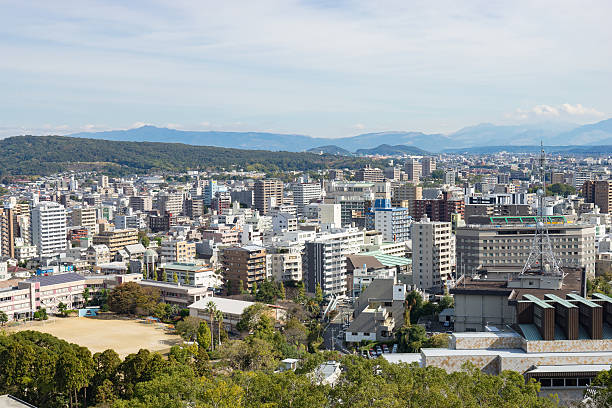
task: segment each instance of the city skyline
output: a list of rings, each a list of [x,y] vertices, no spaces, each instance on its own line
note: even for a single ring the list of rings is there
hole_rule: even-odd
[[[223,4],[182,2],[82,2],[77,9],[67,2],[8,2],[0,19],[4,41],[0,48],[5,58],[0,64],[4,117],[0,118],[0,137],[22,134],[58,134],[128,128],[144,124],[195,130],[258,131],[307,134],[316,137],[343,137],[362,133],[395,130],[448,133],[478,123],[514,124],[548,121],[582,124],[595,122],[612,116],[608,75],[612,67],[612,53],[607,45],[611,33],[605,20],[612,6],[602,1],[586,7],[568,2],[493,4],[487,2],[435,5],[389,2],[373,5],[368,2],[259,2],[230,8]]]

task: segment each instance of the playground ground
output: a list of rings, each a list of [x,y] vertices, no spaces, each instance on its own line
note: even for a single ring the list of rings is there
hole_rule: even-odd
[[[182,340],[178,335],[170,334],[167,325],[159,323],[146,323],[142,320],[124,319],[105,319],[78,317],[54,318],[41,322],[29,322],[9,329],[10,331],[33,330],[51,334],[66,341],[87,347],[93,353],[111,349],[115,350],[122,358],[141,349],[166,353],[172,345],[181,344]]]

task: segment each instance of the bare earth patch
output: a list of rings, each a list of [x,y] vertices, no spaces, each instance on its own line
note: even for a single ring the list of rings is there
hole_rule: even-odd
[[[48,321],[28,323],[8,330],[12,331],[33,330],[51,334],[59,338],[88,348],[93,353],[111,349],[115,350],[122,358],[141,349],[146,349],[153,351],[166,352],[172,345],[179,344],[183,341],[178,335],[168,334],[167,325],[156,323],[146,323],[141,320],[113,319],[101,319],[81,317],[73,318],[56,318]]]

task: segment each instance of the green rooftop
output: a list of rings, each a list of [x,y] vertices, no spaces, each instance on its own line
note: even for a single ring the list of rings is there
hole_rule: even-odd
[[[571,293],[566,296],[572,300],[579,302],[590,307],[598,308],[601,307],[601,306],[591,301],[576,294],[572,293]]]
[[[553,308],[555,307],[551,305],[533,295],[529,294],[526,294],[522,296],[528,301],[532,302],[545,309],[548,308]]]
[[[609,303],[612,303],[612,298],[604,294],[600,293],[593,293],[592,297],[594,298],[598,298],[596,299],[606,301]]]
[[[558,303],[568,308],[576,308],[577,306],[566,300],[561,298],[556,295],[552,294],[546,294],[545,297],[548,300],[550,300]]]
[[[193,272],[208,268],[204,265],[199,265],[192,263],[167,263],[161,268],[166,269],[172,270],[187,271],[191,271]]]
[[[379,251],[373,251],[369,252],[366,252],[355,254],[361,256],[372,256],[376,258],[382,265],[387,266],[403,266],[412,264],[412,260],[408,258],[384,254]]]

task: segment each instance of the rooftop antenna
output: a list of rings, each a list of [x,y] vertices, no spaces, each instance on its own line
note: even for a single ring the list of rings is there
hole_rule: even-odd
[[[541,149],[539,161],[539,182],[540,186],[537,191],[538,201],[538,206],[536,220],[536,229],[529,256],[522,270],[521,274],[531,271],[536,271],[543,275],[563,276],[563,273],[557,260],[554,255],[548,231],[548,222],[544,213],[545,200],[546,194],[545,165],[545,153],[543,148],[543,144],[541,141]]]

